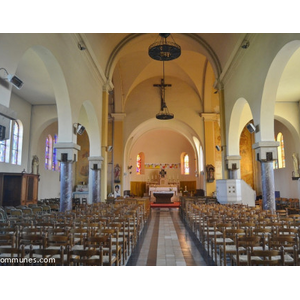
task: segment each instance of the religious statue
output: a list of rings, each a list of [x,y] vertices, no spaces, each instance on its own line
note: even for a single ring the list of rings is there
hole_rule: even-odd
[[[293,166],[294,170],[293,173],[293,177],[300,177],[299,172],[299,167],[298,158],[296,153],[293,153],[292,157],[293,159]]]
[[[39,159],[37,155],[34,155],[32,161],[32,174],[39,174]]]

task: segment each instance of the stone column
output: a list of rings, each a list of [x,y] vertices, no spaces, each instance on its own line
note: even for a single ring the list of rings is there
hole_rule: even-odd
[[[108,145],[108,113],[109,91],[109,87],[110,86],[106,85],[103,90],[102,97],[102,122],[101,143],[101,154],[103,158],[103,164],[101,170],[101,199],[106,199],[107,195],[107,175],[108,171],[107,150],[106,152]]]
[[[204,119],[205,142],[205,162],[206,166],[209,165],[213,165],[215,168],[215,178],[219,178],[222,173],[222,159],[223,151],[216,151],[216,144],[217,136],[220,135],[220,131],[216,128],[219,128],[220,115],[216,113],[201,113],[200,116]],[[210,182],[206,181],[206,185],[205,189],[206,191],[206,195],[211,196],[216,189],[216,180]],[[223,145],[217,145],[222,149],[223,149]]]
[[[273,161],[267,162],[269,161],[261,161],[261,174],[262,178],[263,208],[265,210],[270,210],[273,212],[277,211],[276,210],[275,193],[274,174],[273,165]]]
[[[263,207],[264,210],[271,210],[271,212],[275,212],[276,208],[275,195],[275,185],[274,178],[273,161],[277,159],[278,157],[277,147],[279,146],[279,142],[275,141],[262,141],[257,143],[253,144],[252,148],[254,149],[256,154],[256,158],[261,164],[261,175],[262,185]]]
[[[101,202],[101,166],[103,159],[104,158],[100,156],[98,157],[93,156],[95,157],[88,157],[89,163],[89,203],[96,203]]]
[[[229,179],[241,179],[240,170],[240,164],[241,156],[237,155],[236,156],[232,155],[233,156],[227,156],[226,159],[226,166],[228,171]]]
[[[73,164],[77,159],[77,154],[79,149],[80,151],[80,146],[71,142],[67,143],[60,142],[55,144],[55,148],[57,149],[57,157],[61,164],[60,179],[60,212],[64,212],[68,210],[72,210],[72,200],[73,178]]]
[[[62,158],[60,165],[61,170],[60,171],[61,180],[60,183],[60,211],[63,212],[70,210],[72,210],[72,188],[73,168],[73,161],[64,160],[67,158]]]

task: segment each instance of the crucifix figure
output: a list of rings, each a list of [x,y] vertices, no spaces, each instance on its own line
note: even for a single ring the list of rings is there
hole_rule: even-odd
[[[161,89],[161,112],[165,107],[166,109],[165,96],[165,87],[170,87],[173,85],[169,84],[165,84],[164,79],[163,77],[161,80],[161,84],[155,84],[152,86],[156,87],[160,87]]]

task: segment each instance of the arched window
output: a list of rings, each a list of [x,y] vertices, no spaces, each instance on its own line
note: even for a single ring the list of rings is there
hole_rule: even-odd
[[[7,163],[9,163],[9,140],[2,140],[4,141],[0,141],[0,162]]]
[[[184,159],[184,174],[187,175],[189,174],[189,158],[188,154],[185,154]]]
[[[4,140],[0,142],[0,162],[2,162],[16,164],[20,165],[21,163],[23,132],[23,127],[21,122],[19,121],[13,120],[15,121],[11,121],[10,126],[11,129],[9,135],[9,139]]]
[[[60,166],[60,164],[57,159],[57,150],[54,146],[57,142],[57,136],[55,133],[54,137],[54,141],[52,142],[54,142],[52,154],[52,170],[54,171],[58,171]]]
[[[136,171],[137,175],[140,175],[141,173],[141,157],[139,153],[137,156]]]
[[[142,152],[138,153],[138,154],[136,158],[136,173],[137,175],[141,175],[145,174],[145,156],[143,152]]]
[[[280,131],[277,136],[277,141],[281,144],[278,147],[278,168],[285,168],[285,157],[284,140],[283,135]]]
[[[20,153],[20,144],[22,139],[21,138],[22,134],[21,133],[21,126],[17,123],[19,122],[14,122],[13,126],[12,135],[12,142],[11,149],[12,147],[11,162],[13,164],[20,164],[20,160],[21,156],[19,155]]]
[[[48,135],[47,139],[46,137],[45,152],[45,169],[47,170],[51,170],[52,162],[52,139],[51,135]]]
[[[182,152],[180,157],[181,167],[181,174],[184,175],[189,175],[190,171],[190,167],[189,156],[187,153],[183,152],[183,154]]]

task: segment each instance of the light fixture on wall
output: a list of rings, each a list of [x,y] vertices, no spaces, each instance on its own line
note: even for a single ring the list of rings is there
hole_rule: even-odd
[[[177,44],[175,42],[173,38],[170,33],[160,33],[159,35],[161,39],[158,42],[156,41],[152,44],[149,46],[148,53],[151,58],[155,60],[163,61],[167,61],[172,60],[178,58],[181,54],[181,47]],[[173,40],[173,42],[171,42],[167,41],[167,39],[170,35]]]
[[[223,151],[223,146],[216,145],[215,148],[216,146],[217,151]]]
[[[247,49],[250,45],[250,42],[247,40],[243,40],[242,44],[241,45],[242,50],[243,49]]]
[[[79,123],[75,123],[73,124],[74,126],[74,134],[77,134],[82,135],[84,133],[85,129],[85,127]]]
[[[246,125],[247,130],[251,133],[258,132],[259,130],[259,125],[255,125],[257,126],[253,125],[255,124],[249,123]]]
[[[109,145],[111,146],[107,146],[106,149],[107,152],[111,152],[113,150],[113,146]]]
[[[84,43],[83,42],[79,42],[78,45],[79,50],[83,51],[86,50],[86,47]]]
[[[18,89],[21,89],[24,83],[23,82],[20,78],[15,75],[13,75],[9,74],[7,70],[4,68],[0,68],[0,70],[4,70],[6,74],[6,77],[4,79],[11,83],[14,86]]]

